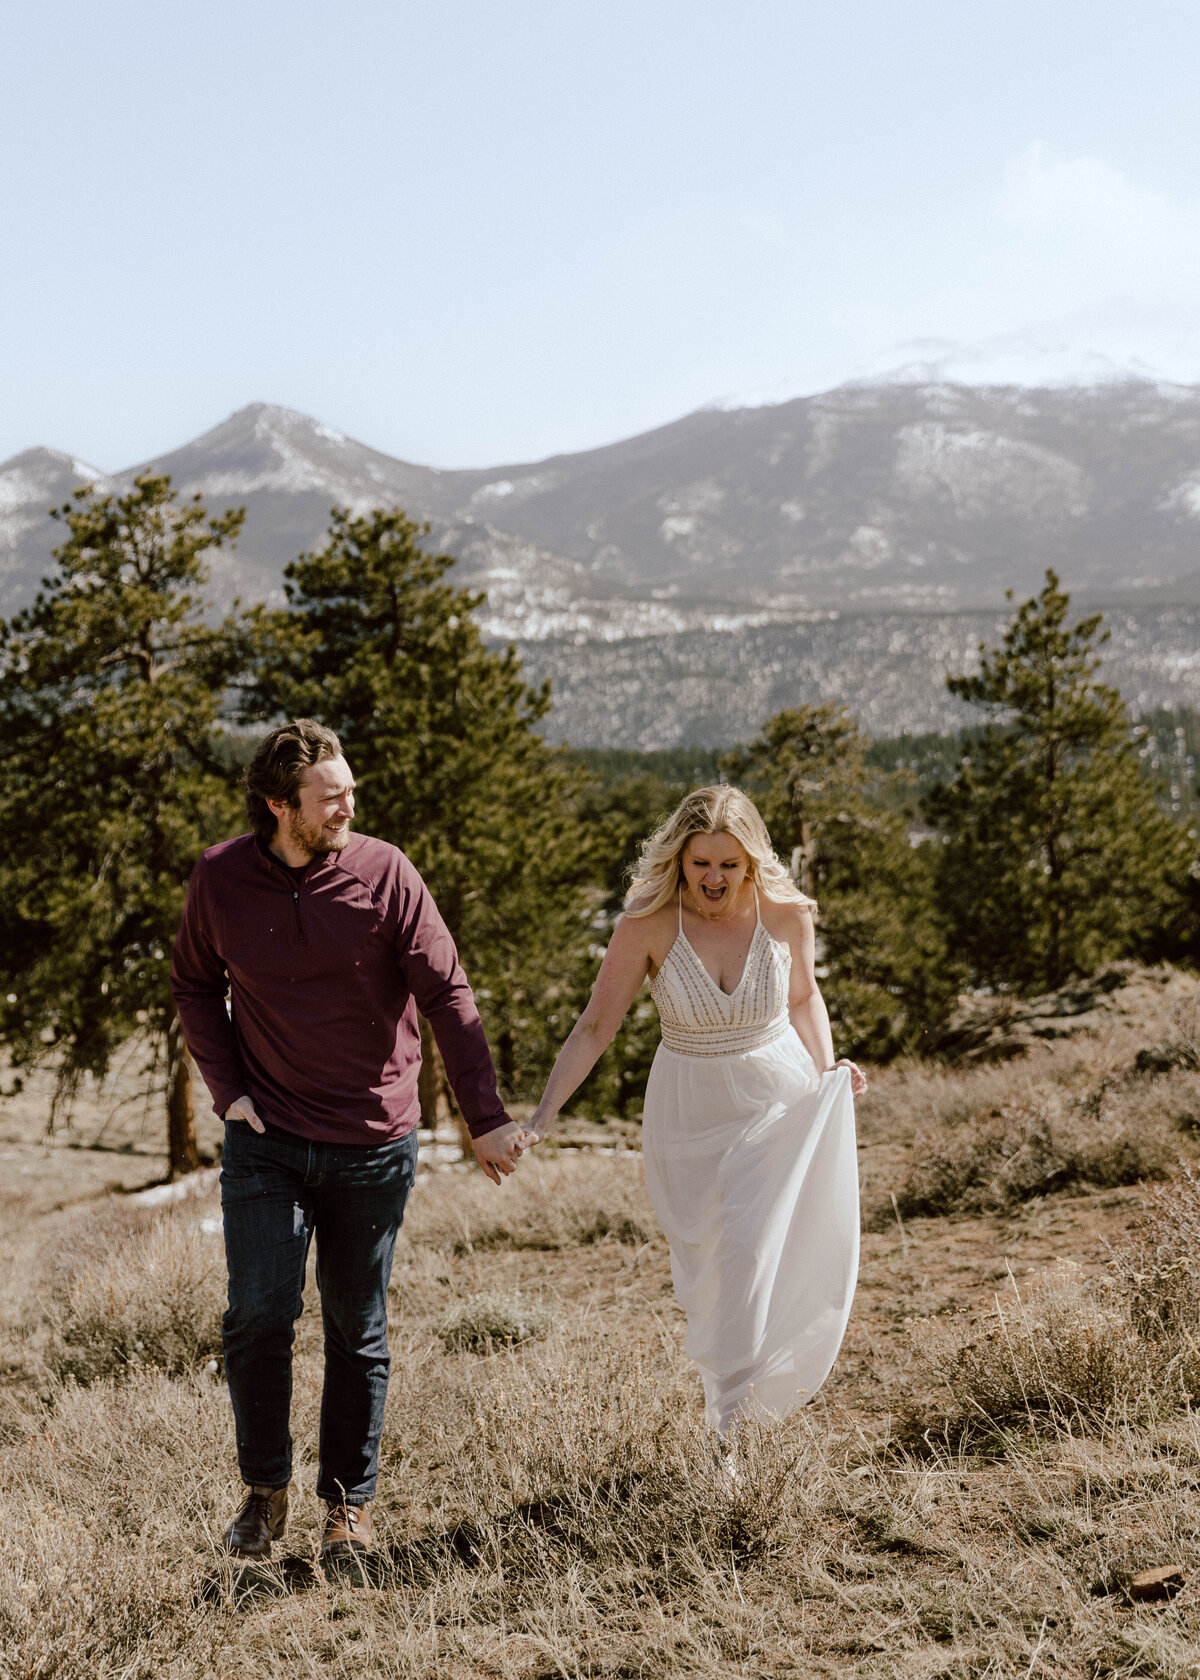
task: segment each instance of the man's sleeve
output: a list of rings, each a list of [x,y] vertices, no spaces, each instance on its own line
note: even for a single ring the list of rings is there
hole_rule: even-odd
[[[249,1088],[226,1003],[228,980],[225,964],[212,946],[207,908],[207,877],[202,859],[190,879],[182,923],[175,940],[171,972],[171,990],[188,1047],[213,1098],[214,1111],[221,1118],[238,1097],[248,1094]]]
[[[444,1063],[451,1088],[472,1136],[477,1137],[510,1122],[498,1096],[495,1070],[474,997],[459,962],[454,943],[431,896],[416,870],[404,859],[400,884],[401,908],[396,937],[396,960],[419,1010],[428,1019]]]

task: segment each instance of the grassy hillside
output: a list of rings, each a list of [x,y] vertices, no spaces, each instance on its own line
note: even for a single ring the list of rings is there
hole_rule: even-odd
[[[35,1103],[6,1119],[9,1160],[50,1152],[39,1195],[6,1193],[0,1259],[5,1314],[0,1345],[0,1673],[37,1680],[155,1680],[286,1675],[549,1680],[551,1676],[977,1676],[1194,1676],[1200,1626],[1200,1191],[1182,1172],[1200,1156],[1195,995],[1185,982],[1153,988],[1142,1020],[1115,1011],[1086,1034],[1031,1046],[1023,1058],[959,1071],[900,1066],[877,1075],[859,1111],[865,1254],[847,1345],[826,1391],[804,1415],[746,1439],[738,1481],[713,1452],[636,1151],[593,1128],[602,1148],[532,1157],[501,1191],[465,1167],[422,1174],[391,1280],[394,1370],[377,1513],[381,1563],[371,1586],[324,1580],[314,1562],[320,1514],[313,1489],[321,1337],[312,1286],[298,1341],[293,1522],[273,1566],[236,1572],[216,1544],[236,1498],[231,1419],[220,1372],[221,1245],[212,1175],[190,1197],[158,1208],[96,1190],[90,1149],[34,1143]],[[1144,1570],[1180,1573],[1139,1587]]]

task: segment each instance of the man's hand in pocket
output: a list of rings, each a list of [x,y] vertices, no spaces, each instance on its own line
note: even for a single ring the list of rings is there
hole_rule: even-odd
[[[246,1121],[258,1134],[262,1134],[266,1131],[264,1124],[257,1115],[253,1101],[248,1095],[243,1095],[236,1100],[225,1113],[224,1117],[225,1121],[236,1120]]]

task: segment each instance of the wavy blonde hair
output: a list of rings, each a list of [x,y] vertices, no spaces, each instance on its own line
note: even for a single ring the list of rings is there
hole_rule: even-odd
[[[816,907],[815,902],[802,893],[773,849],[765,823],[751,799],[738,787],[724,785],[699,788],[690,793],[642,844],[625,899],[625,913],[637,917],[650,915],[670,902],[683,882],[681,854],[691,836],[728,833],[741,843],[749,858],[748,876],[768,899]]]

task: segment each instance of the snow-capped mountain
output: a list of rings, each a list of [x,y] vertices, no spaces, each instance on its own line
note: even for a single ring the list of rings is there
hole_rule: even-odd
[[[1108,602],[1125,612],[1123,679],[1139,705],[1200,697],[1194,606],[1200,602],[1200,387],[1116,378],[1043,386],[950,384],[924,365],[897,376],[774,404],[707,410],[604,448],[484,471],[443,471],[399,461],[291,410],[255,403],[182,448],[145,464],[215,511],[242,504],[248,516],[237,546],[214,566],[215,601],[281,599],[281,569],[293,556],[319,546],[334,504],[359,512],[395,504],[431,526],[429,544],[458,558],[455,580],[487,593],[480,620],[489,636],[518,641],[532,673],[554,676],[563,727],[579,741],[618,727],[588,693],[620,699],[627,738],[656,743],[729,729],[761,688],[781,704],[839,691],[899,730],[946,722],[943,647],[971,646],[1009,589],[1028,594],[1052,564],[1079,601]],[[0,614],[31,599],[62,530],[46,514],[80,482],[119,489],[142,467],[111,475],[51,450],[31,450],[0,466]],[[738,665],[756,662],[758,685],[737,680]]]
[[[51,567],[51,551],[64,533],[49,518],[49,509],[67,503],[75,489],[88,484],[109,489],[110,483],[99,470],[73,456],[45,448],[30,448],[0,465],[0,613],[28,601],[41,578]]]

